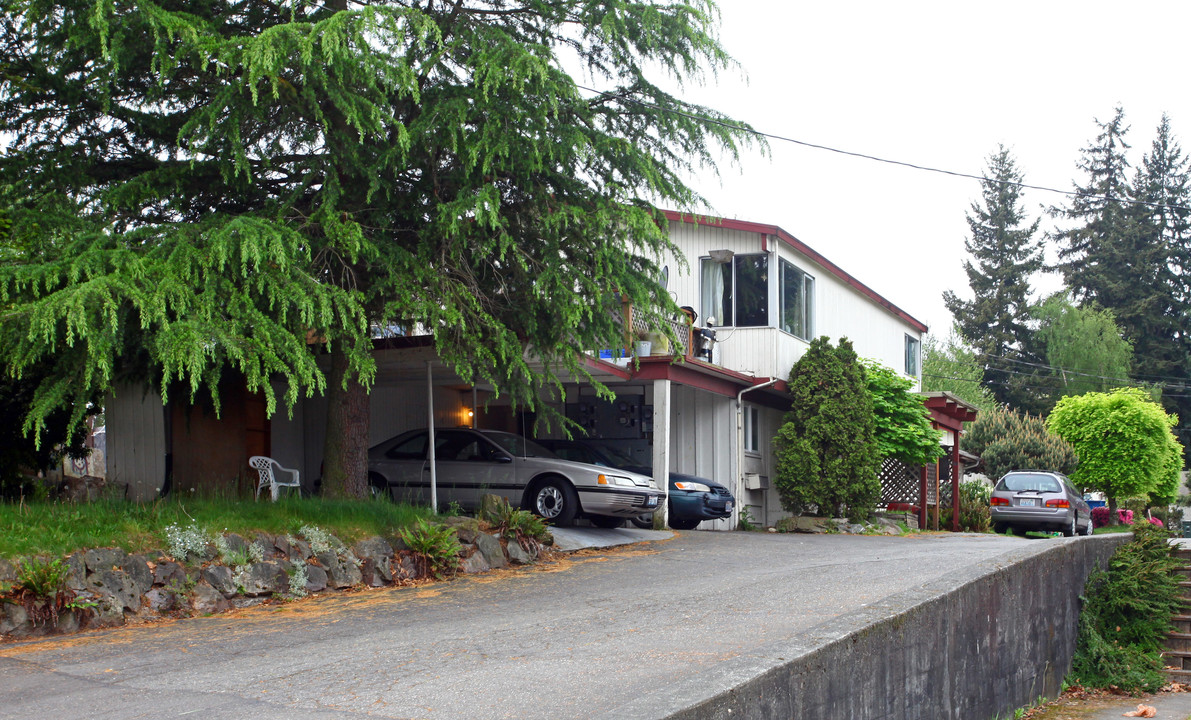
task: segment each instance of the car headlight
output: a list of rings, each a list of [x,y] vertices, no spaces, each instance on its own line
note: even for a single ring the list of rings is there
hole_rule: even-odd
[[[696,492],[710,492],[711,488],[705,484],[692,482],[675,482],[674,485],[677,489]]]
[[[600,485],[612,485],[630,487],[634,487],[635,483],[629,478],[621,476],[599,474],[597,477],[597,483]]]

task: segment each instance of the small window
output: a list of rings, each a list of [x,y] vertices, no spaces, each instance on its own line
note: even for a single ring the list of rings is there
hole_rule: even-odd
[[[780,307],[779,328],[804,340],[809,340],[814,335],[813,314],[814,278],[786,260],[780,260]]]
[[[744,407],[744,450],[747,452],[760,452],[759,408],[755,407]]]
[[[920,353],[921,343],[919,339],[906,335],[905,338],[905,374],[912,377],[916,377],[919,375],[920,361]]]

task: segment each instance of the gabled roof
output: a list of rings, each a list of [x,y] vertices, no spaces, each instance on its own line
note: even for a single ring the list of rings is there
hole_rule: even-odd
[[[721,218],[666,210],[665,215],[671,221],[756,233],[776,238],[796,251],[824,268],[830,273],[875,303],[909,324],[920,332],[927,332],[927,326],[897,306],[792,235],[778,226],[753,222]]]

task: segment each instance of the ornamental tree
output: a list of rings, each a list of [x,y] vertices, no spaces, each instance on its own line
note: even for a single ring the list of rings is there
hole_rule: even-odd
[[[1061,438],[1047,430],[1045,420],[1040,416],[1018,413],[1008,408],[998,407],[981,412],[965,431],[961,442],[966,450],[980,456],[987,475],[994,480],[1011,471],[1033,469],[1051,470],[1070,475],[1078,464],[1078,460],[1071,446]]]
[[[1047,419],[1047,428],[1070,443],[1079,459],[1079,464],[1070,477],[1078,484],[1104,492],[1108,499],[1110,523],[1116,524],[1118,498],[1148,495],[1152,504],[1168,504],[1177,497],[1182,465],[1182,447],[1171,431],[1178,419],[1167,413],[1140,388],[1121,388],[1108,393],[1093,392],[1061,399]]]
[[[673,250],[656,204],[687,210],[702,200],[682,179],[752,137],[741,124],[661,90],[658,76],[679,84],[734,66],[712,33],[717,11],[711,0],[421,2],[218,2],[180,5],[0,0],[0,127],[0,209],[7,209],[19,254],[0,261],[0,361],[12,376],[46,368],[24,427],[36,434],[54,408],[70,407],[79,421],[87,399],[110,389],[117,373],[136,373],[170,392],[210,393],[217,409],[219,378],[235,373],[275,411],[275,381],[291,406],[301,395],[330,395],[323,487],[328,494],[365,496],[372,339],[394,328],[422,328],[433,334],[438,356],[468,382],[486,382],[526,407],[563,373],[587,378],[581,352],[612,343],[622,332],[603,300],[618,291],[645,313],[677,310],[657,281],[656,257]],[[568,69],[582,73],[594,91],[582,88]]]
[[[775,439],[776,470],[774,483],[786,511],[799,513],[814,505],[821,514],[832,516],[847,514],[854,518],[868,516],[880,495],[880,453],[875,438],[873,402],[867,390],[864,367],[847,339],[841,339],[838,347],[833,347],[828,337],[824,336],[812,341],[806,352],[791,369],[788,384],[792,405]]]
[[[867,389],[872,401],[874,413],[874,438],[881,458],[895,458],[909,465],[920,465],[931,463],[944,453],[939,441],[943,432],[932,427],[929,414],[920,395],[910,392],[914,384],[907,377],[874,360],[864,360]]]

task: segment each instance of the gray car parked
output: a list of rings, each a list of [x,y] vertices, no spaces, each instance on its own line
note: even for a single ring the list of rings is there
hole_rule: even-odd
[[[479,507],[481,495],[489,493],[505,497],[512,506],[524,508],[561,527],[570,526],[576,517],[587,516],[596,526],[618,526],[627,518],[654,511],[663,495],[651,478],[637,473],[564,460],[541,446],[512,433],[458,428],[435,431],[435,478],[439,504],[455,502],[468,511]],[[431,493],[428,430],[412,430],[376,445],[369,450],[369,483],[376,492],[388,493],[394,500],[429,505]]]
[[[1025,470],[1007,473],[1001,478],[992,491],[990,502],[991,519],[995,532],[1058,531],[1069,537],[1078,534],[1091,535],[1093,530],[1090,508],[1082,496],[1070,484],[1069,480],[1061,473],[1041,470]]]

